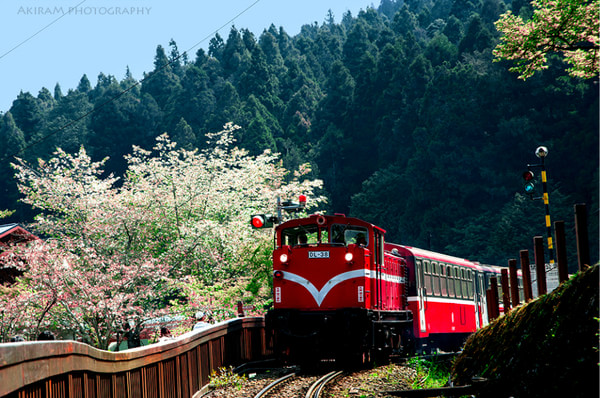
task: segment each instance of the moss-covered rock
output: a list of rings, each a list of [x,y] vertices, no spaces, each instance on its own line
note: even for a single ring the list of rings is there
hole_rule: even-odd
[[[473,377],[483,377],[491,381],[489,396],[544,397],[598,397],[599,369],[598,363],[599,329],[598,315],[599,309],[599,288],[598,265],[575,275],[552,292],[513,310],[471,336],[466,343],[463,351],[453,364],[452,377],[457,385],[470,384]]]

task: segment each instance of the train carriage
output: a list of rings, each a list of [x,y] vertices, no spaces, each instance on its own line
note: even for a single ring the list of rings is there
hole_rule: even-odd
[[[417,347],[424,349],[438,348],[445,350],[456,350],[471,333],[488,323],[487,305],[485,292],[488,286],[485,275],[493,270],[468,260],[411,247],[388,243],[386,249],[400,254],[406,261],[408,269],[408,306],[414,315],[413,333]]]

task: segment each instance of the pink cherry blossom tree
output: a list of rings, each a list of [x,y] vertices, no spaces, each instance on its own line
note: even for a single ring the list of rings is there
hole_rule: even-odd
[[[531,4],[533,8],[533,16],[525,22],[521,16],[514,15],[510,11],[502,15],[496,23],[496,28],[502,33],[501,42],[493,52],[497,60],[512,60],[517,64],[508,70],[519,73],[519,78],[526,80],[537,71],[547,68],[547,54],[558,53],[563,55],[565,61],[572,65],[567,71],[572,76],[582,78],[593,78],[598,76],[599,66],[599,16],[600,2],[596,0],[533,0]]]
[[[121,181],[115,175],[104,176],[102,168],[106,160],[94,163],[83,148],[73,156],[59,149],[52,158],[33,167],[22,161],[14,165],[24,201],[40,211],[33,228],[47,240],[29,246],[13,259],[27,270],[17,284],[0,292],[0,304],[7,303],[3,316],[11,320],[10,332],[27,332],[31,336],[45,326],[77,336],[100,348],[105,348],[126,319],[140,325],[144,320],[168,311],[166,303],[171,302],[177,310],[189,314],[197,308],[218,310],[227,307],[256,271],[256,252],[272,245],[272,236],[266,231],[251,231],[249,220],[252,213],[274,211],[277,197],[289,198],[302,193],[310,197],[312,206],[317,206],[326,199],[316,193],[321,187],[321,181],[306,179],[310,169],[305,166],[291,174],[283,168],[277,155],[267,152],[254,157],[233,145],[232,133],[239,127],[227,125],[223,131],[208,136],[211,145],[204,151],[190,151],[180,148],[165,135],[160,136],[151,152],[136,147],[128,158],[128,169]],[[263,258],[263,267],[269,267],[267,260]],[[224,283],[229,289],[219,289]]]
[[[0,298],[9,308],[5,310],[6,316],[12,316],[13,329],[33,340],[44,329],[54,329],[65,337],[80,339],[98,348],[107,349],[109,342],[122,327],[125,321],[137,322],[162,313],[160,309],[148,305],[158,290],[168,279],[168,269],[149,257],[138,256],[127,258],[119,252],[109,256],[98,253],[94,247],[85,247],[80,240],[64,237],[59,239],[39,240],[32,243],[20,253],[20,259],[26,264],[27,270],[14,286],[4,288],[4,294]]]

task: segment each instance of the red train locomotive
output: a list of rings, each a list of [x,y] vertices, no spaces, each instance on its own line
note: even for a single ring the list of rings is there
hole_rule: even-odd
[[[330,216],[314,215],[281,223],[275,229],[276,246],[273,255],[273,307],[266,316],[267,329],[272,331],[275,353],[292,363],[319,358],[333,358],[344,363],[367,362],[379,356],[386,357],[394,352],[421,350],[434,348],[451,349],[459,347],[468,335],[488,322],[485,290],[488,286],[489,276],[498,274],[497,268],[485,267],[470,261],[415,248],[385,242],[383,229],[362,220],[341,215]]]

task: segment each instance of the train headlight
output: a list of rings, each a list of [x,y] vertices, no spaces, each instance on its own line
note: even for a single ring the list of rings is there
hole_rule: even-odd
[[[287,254],[284,253],[280,255],[279,259],[282,264],[285,263],[287,263],[289,258]]]
[[[353,260],[353,253],[349,252],[347,252],[344,257],[345,261],[349,263],[351,263]]]

